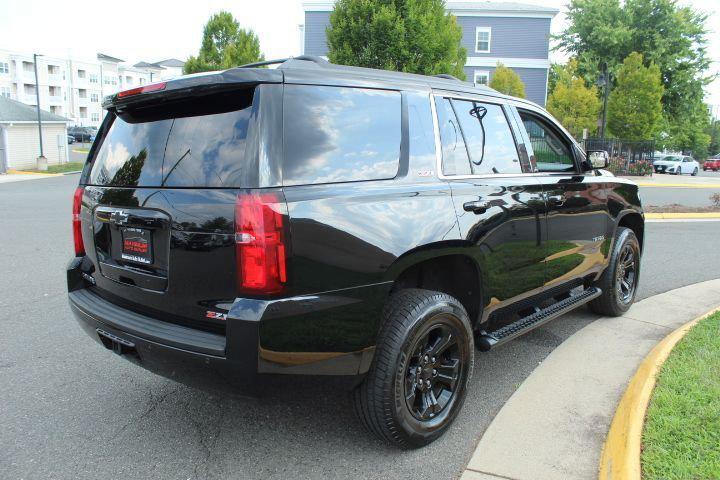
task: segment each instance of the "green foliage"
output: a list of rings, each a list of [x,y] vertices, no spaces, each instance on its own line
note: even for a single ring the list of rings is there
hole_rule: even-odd
[[[431,75],[445,73],[465,80],[463,67],[466,59],[466,50],[460,46],[462,31],[454,16],[446,13],[443,0],[338,0],[330,17],[330,25],[327,31],[328,57],[331,62],[341,64]]]
[[[260,50],[259,39],[253,31],[241,29],[239,24],[229,12],[223,11],[212,16],[204,27],[202,44],[198,56],[190,56],[184,66],[184,74],[225,69],[240,65],[265,60]]]
[[[720,154],[720,120],[715,120],[708,126],[707,133],[710,138],[708,149],[709,155],[716,155]]]
[[[588,81],[593,82],[598,78],[601,61],[607,62],[612,73],[616,72],[625,58],[633,52],[642,53],[646,65],[655,64],[659,68],[665,91],[663,100],[665,147],[692,151],[696,154],[707,147],[708,138],[702,133],[707,126],[707,112],[703,104],[703,87],[710,79],[704,75],[711,63],[706,51],[707,31],[705,24],[707,16],[688,7],[679,5],[676,0],[627,0],[621,4],[620,0],[571,0],[568,9],[568,27],[558,36],[559,48],[578,58],[580,72]]]
[[[675,347],[660,371],[648,410],[642,440],[642,463],[643,479],[720,479],[720,334],[720,313],[716,313],[699,322]]]
[[[521,98],[525,98],[525,88],[524,84],[517,73],[514,72],[511,68],[505,67],[502,63],[498,63],[495,70],[492,74],[489,86],[501,93]]]
[[[661,80],[659,68],[653,63],[648,67],[643,66],[643,56],[637,52],[633,52],[624,60],[623,64],[618,70],[616,81],[616,87],[611,91],[608,104],[608,128],[613,135],[620,138],[631,140],[646,140],[655,138],[662,126],[662,98],[664,90]]]
[[[596,128],[598,116],[601,107],[601,103],[598,97],[598,92],[595,86],[587,86],[584,79],[578,74],[577,69],[578,64],[576,59],[571,59],[566,66],[553,65],[552,69],[556,79],[548,99],[547,106],[548,110],[578,139],[582,137],[583,129],[587,128],[589,132],[593,132]]]

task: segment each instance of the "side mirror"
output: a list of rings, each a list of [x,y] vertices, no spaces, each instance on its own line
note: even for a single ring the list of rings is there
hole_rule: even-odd
[[[609,155],[607,151],[601,150],[595,151],[587,151],[587,162],[592,169],[602,169],[606,168],[609,164]]]

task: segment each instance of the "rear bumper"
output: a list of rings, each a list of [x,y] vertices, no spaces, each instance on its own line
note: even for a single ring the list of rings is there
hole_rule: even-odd
[[[222,335],[167,322],[120,307],[97,294],[82,272],[80,259],[75,259],[68,268],[68,296],[70,307],[83,330],[99,344],[150,371],[185,384],[206,388],[252,392],[273,374],[325,376],[341,376],[354,381],[368,371],[372,359],[380,312],[384,298],[392,284],[386,283],[311,295],[273,300],[236,298],[227,314],[226,334]]]

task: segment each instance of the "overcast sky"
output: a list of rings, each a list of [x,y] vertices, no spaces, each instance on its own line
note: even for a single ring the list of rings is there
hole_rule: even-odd
[[[300,47],[299,24],[303,23],[301,0],[238,0],[230,1],[212,0],[206,1],[126,0],[119,2],[79,0],[68,3],[46,0],[0,0],[0,49],[57,56],[68,56],[79,59],[92,59],[98,51],[135,63],[140,60],[153,61],[169,58],[183,59],[199,50],[203,25],[211,14],[221,10],[229,10],[244,28],[252,28],[258,35],[266,58],[280,58],[298,54]],[[709,35],[709,55],[714,62],[712,68],[713,73],[720,73],[720,2],[716,0],[680,0],[712,15],[708,21]],[[562,12],[568,0],[519,0],[525,2],[558,7],[562,13],[553,20],[552,29],[554,33],[562,30],[565,22]],[[707,102],[720,106],[720,78],[708,88]],[[561,53],[553,52],[550,58],[555,61],[564,59]]]

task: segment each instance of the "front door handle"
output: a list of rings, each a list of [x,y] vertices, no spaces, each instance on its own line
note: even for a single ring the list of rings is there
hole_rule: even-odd
[[[463,204],[463,208],[465,211],[472,212],[476,214],[480,214],[486,212],[490,207],[490,203],[486,202],[478,200],[479,201],[473,201],[467,202]]]

